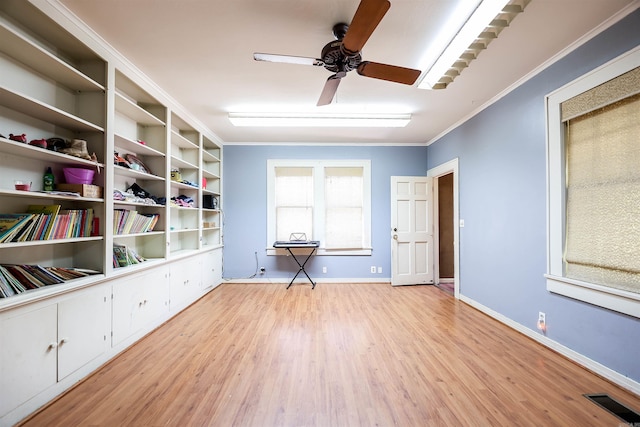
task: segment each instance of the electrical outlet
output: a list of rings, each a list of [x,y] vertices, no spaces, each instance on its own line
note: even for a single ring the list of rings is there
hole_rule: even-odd
[[[260,274],[264,274],[266,270],[265,267],[260,267]]]
[[[377,269],[377,273],[380,274],[382,274],[382,267],[379,266]]]
[[[375,266],[371,266],[370,271],[371,273],[375,274],[376,272],[376,268]]]
[[[537,328],[541,331],[546,331],[546,314],[543,312],[539,312],[537,324]]]
[[[327,268],[328,267],[324,266],[322,268],[322,273],[327,273]]]

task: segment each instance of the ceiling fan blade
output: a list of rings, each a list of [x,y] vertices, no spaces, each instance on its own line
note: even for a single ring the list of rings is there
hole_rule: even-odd
[[[358,74],[368,77],[390,81],[409,85],[413,85],[421,73],[421,71],[419,70],[402,67],[367,61],[363,61],[358,67],[357,70]]]
[[[317,104],[319,106],[327,105],[331,103],[336,93],[342,77],[338,74],[334,74],[328,78],[325,84]]]
[[[359,5],[343,40],[343,46],[347,54],[354,54],[360,52],[367,41],[386,13],[390,7],[390,2],[387,0],[361,0]]]
[[[321,66],[325,65],[323,61],[319,59],[307,57],[294,56],[286,55],[281,55],[262,53],[254,53],[254,60],[270,62],[287,63],[306,65]]]

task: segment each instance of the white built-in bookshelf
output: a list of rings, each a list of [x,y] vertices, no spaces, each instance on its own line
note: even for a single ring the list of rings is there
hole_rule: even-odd
[[[33,282],[23,290],[15,290],[5,278],[0,290],[9,287],[0,300],[0,390],[14,390],[0,400],[0,425],[13,424],[38,408],[221,282],[222,274],[222,142],[156,86],[109,47],[101,44],[88,28],[45,0],[4,0],[0,4],[0,212],[10,224],[11,216],[44,206],[48,213],[32,214],[33,228],[16,239],[0,240],[0,265],[31,274],[19,279]],[[81,168],[94,170],[94,185],[100,187],[102,194],[43,192],[43,175],[50,166],[58,184],[64,182],[63,168]],[[30,140],[51,139],[86,141],[87,153],[96,155],[92,160],[30,144]],[[47,232],[48,223],[63,215],[68,215],[66,229],[57,234]],[[29,191],[15,189],[15,180],[32,184]],[[142,190],[150,197],[132,197],[127,190]],[[10,139],[10,134],[26,134],[27,143]]]

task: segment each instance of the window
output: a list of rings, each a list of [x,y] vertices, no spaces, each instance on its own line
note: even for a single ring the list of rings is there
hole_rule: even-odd
[[[268,160],[267,165],[267,190],[268,206],[267,219],[268,223],[267,238],[268,254],[275,254],[276,250],[270,248],[275,240],[288,240],[292,233],[304,232],[308,239],[320,241],[319,255],[371,255],[370,227],[370,160]]]
[[[640,121],[640,49],[635,49],[589,74],[571,83],[547,97],[548,149],[548,197],[549,217],[547,290],[640,318],[640,191]]]

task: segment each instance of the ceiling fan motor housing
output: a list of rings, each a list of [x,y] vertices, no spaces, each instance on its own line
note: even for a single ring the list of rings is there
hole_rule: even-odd
[[[362,61],[362,57],[359,51],[354,55],[347,55],[342,48],[342,40],[337,40],[331,42],[324,46],[321,53],[321,58],[326,69],[333,72],[339,72],[341,71],[348,72],[357,68]]]
[[[357,68],[362,61],[362,58],[360,52],[353,54],[347,53],[342,46],[342,41],[346,34],[349,27],[349,25],[345,23],[338,23],[334,25],[332,30],[336,40],[325,45],[321,53],[321,58],[324,63],[324,67],[328,70],[334,72],[348,72]]]

